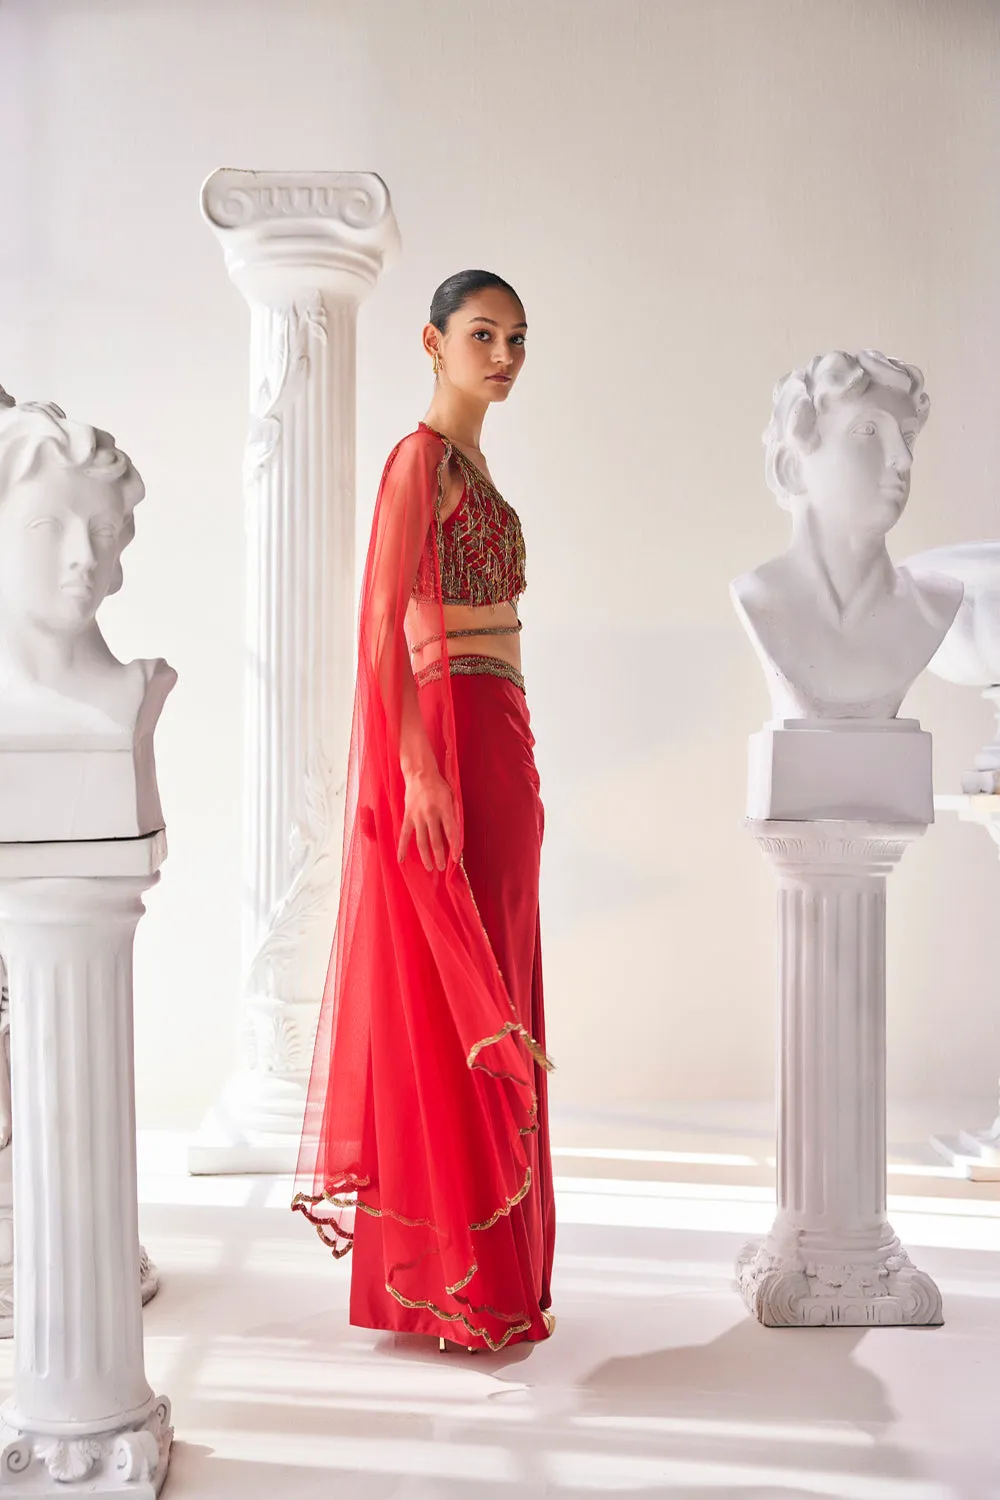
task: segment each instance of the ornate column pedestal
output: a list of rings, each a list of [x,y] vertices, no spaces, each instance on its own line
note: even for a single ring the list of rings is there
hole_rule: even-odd
[[[953,1165],[959,1167],[971,1181],[1000,1181],[1000,1107],[991,1127],[983,1131],[961,1130],[958,1135],[935,1135],[931,1144]],[[935,798],[936,810],[956,812],[960,820],[980,825],[985,828],[994,843],[1000,846],[1000,794],[942,795]],[[977,764],[982,772],[982,755]]]
[[[777,1218],[766,1240],[746,1246],[737,1263],[738,1284],[749,1310],[766,1326],[876,1325],[887,1324],[933,1325],[942,1322],[941,1297],[933,1281],[912,1265],[886,1218],[885,1027],[885,880],[910,843],[926,831],[923,825],[895,825],[831,820],[824,822],[749,821],[749,828],[777,871],[778,887],[779,1084]]]
[[[172,1436],[169,1401],[153,1395],[144,1373],[138,1244],[132,1004],[132,949],[144,892],[156,882],[166,843],[161,833],[139,838],[80,844],[0,845],[0,941],[8,969],[11,1005],[15,1274],[14,1391],[0,1414],[0,1496],[130,1495],[152,1500],[166,1477]]]
[[[202,211],[224,247],[228,271],[250,306],[250,428],[244,475],[247,531],[244,810],[244,973],[241,1068],[228,1084],[189,1149],[189,1169],[197,1173],[291,1171],[295,1165],[318,1012],[334,931],[343,828],[343,795],[352,706],[355,646],[355,333],[357,308],[399,243],[387,188],[375,174],[328,172],[262,173],[224,170],[213,173],[203,186]]]

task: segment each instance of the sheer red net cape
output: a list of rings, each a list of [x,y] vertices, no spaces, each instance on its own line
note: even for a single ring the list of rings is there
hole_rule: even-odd
[[[461,862],[450,857],[445,871],[426,871],[414,843],[401,863],[397,854],[405,800],[400,747],[419,719],[455,798],[462,847],[462,812],[451,683],[445,664],[439,679],[417,690],[402,625],[417,580],[423,614],[446,640],[440,578],[441,504],[450,449],[436,434],[422,428],[404,439],[388,458],[379,490],[360,603],[358,672],[348,774],[342,880],[337,926],[317,1036],[293,1206],[305,1214],[337,1257],[351,1249],[355,1214],[380,1215],[385,1290],[404,1308],[420,1309],[494,1348],[541,1327],[537,1285],[530,1286],[512,1238],[511,1213],[532,1188],[526,1139],[538,1126],[536,1066],[550,1066],[514,1011]]]

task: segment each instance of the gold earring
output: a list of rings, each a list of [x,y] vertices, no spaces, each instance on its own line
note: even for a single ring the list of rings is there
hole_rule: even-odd
[[[436,351],[433,355],[432,366],[433,373],[436,377],[440,373],[441,367],[440,359],[438,354]]]

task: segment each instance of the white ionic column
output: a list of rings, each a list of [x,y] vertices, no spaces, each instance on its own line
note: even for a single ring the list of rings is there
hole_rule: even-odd
[[[963,1129],[956,1135],[939,1134],[932,1137],[932,1145],[953,1165],[959,1167],[971,1181],[1000,1181],[1000,1104],[993,1125],[984,1130]],[[983,794],[943,795],[935,798],[935,809],[956,812],[960,820],[983,826],[996,845],[1000,846],[1000,793]],[[1000,733],[997,735],[998,743],[986,749],[1000,751]],[[983,768],[985,754],[981,754],[976,766]],[[1000,768],[1000,754],[996,764]],[[995,694],[1000,699],[1000,689]]]
[[[4,846],[0,853],[0,937],[9,975],[11,1014],[16,1312],[14,1335],[14,1395],[1,1411],[0,1496],[131,1494],[149,1500],[158,1493],[167,1472],[172,1434],[168,1401],[154,1396],[145,1377],[138,1255],[131,952],[144,892],[156,881],[166,842],[158,833],[148,838],[95,844]]]
[[[942,1322],[941,1297],[932,1280],[912,1265],[886,1217],[885,1023],[885,900],[887,875],[925,827],[841,822],[754,822],[748,825],[778,875],[779,1084],[777,1218],[764,1243],[747,1245],[736,1267],[742,1296],[757,1319],[770,1326],[905,1324],[930,1325]]]
[[[295,1165],[319,1005],[333,937],[343,829],[343,795],[352,706],[355,646],[355,332],[357,307],[398,245],[398,233],[386,185],[373,173],[217,171],[203,186],[202,211],[223,245],[230,275],[250,305],[250,428],[244,476],[247,526],[244,818],[244,960],[243,1065],[208,1116],[188,1154],[193,1172],[288,1171]]]

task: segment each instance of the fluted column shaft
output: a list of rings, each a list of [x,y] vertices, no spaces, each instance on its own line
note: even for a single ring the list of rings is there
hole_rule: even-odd
[[[932,1281],[910,1263],[886,1217],[886,1021],[885,924],[887,875],[924,828],[830,821],[797,823],[751,822],[750,829],[775,867],[778,879],[779,1103],[777,1141],[777,1217],[764,1243],[747,1246],[737,1263],[740,1288],[749,1307],[762,1322],[773,1325],[905,1323],[924,1324],[941,1322],[941,1298]]]
[[[122,874],[0,877],[0,939],[9,981],[13,1132],[15,1317],[13,1395],[3,1408],[0,1441],[0,1496],[128,1494],[151,1500],[167,1475],[171,1438],[169,1402],[155,1398],[145,1377],[139,1263],[134,1085],[132,958],[135,929],[164,851],[163,835],[91,845],[5,846],[6,867],[42,859],[52,867],[103,868],[116,861]]]
[[[312,1047],[335,922],[355,660],[355,358],[357,305],[375,283],[398,238],[387,190],[378,177],[362,173],[260,173],[214,172],[203,189],[203,211],[225,249],[229,272],[250,306],[250,427],[244,473],[247,531],[243,866],[243,1067],[230,1082],[191,1148],[189,1163],[194,1172],[288,1170],[293,1166],[303,1117]]]
[[[277,417],[256,418],[265,435],[250,445],[247,462],[247,562],[245,710],[245,785],[250,793],[244,807],[244,961],[251,996],[294,1004],[316,998],[330,947],[330,899],[335,879],[337,809],[341,809],[352,690],[355,428],[355,305],[348,301],[324,300],[318,295],[287,308],[251,307],[251,387],[270,392],[270,382],[291,358],[300,370],[298,395],[286,385],[268,405],[283,412],[280,432],[265,429]],[[309,922],[309,896],[315,901],[316,920]]]
[[[878,866],[856,872],[806,875],[779,870],[778,911],[778,980],[780,1012],[778,1169],[777,1184],[779,1211],[789,1226],[812,1234],[866,1232],[884,1225],[886,1202],[885,1091],[885,872]]]
[[[251,306],[251,385],[259,397],[246,462],[247,536],[244,811],[243,946],[246,1004],[244,1040],[249,1077],[242,1120],[248,1129],[297,1135],[302,1118],[308,1061],[335,919],[346,762],[350,726],[354,634],[355,302],[314,291],[285,307]]]
[[[12,1093],[14,1123],[15,1271],[18,1304],[15,1322],[15,1413],[6,1418],[31,1431],[57,1427],[71,1414],[76,1424],[100,1430],[110,1416],[143,1413],[152,1398],[143,1365],[141,1300],[137,1261],[138,1246],[132,1008],[132,945],[145,891],[158,877],[111,880],[43,880],[0,883],[0,932],[7,961],[11,1001]]]

